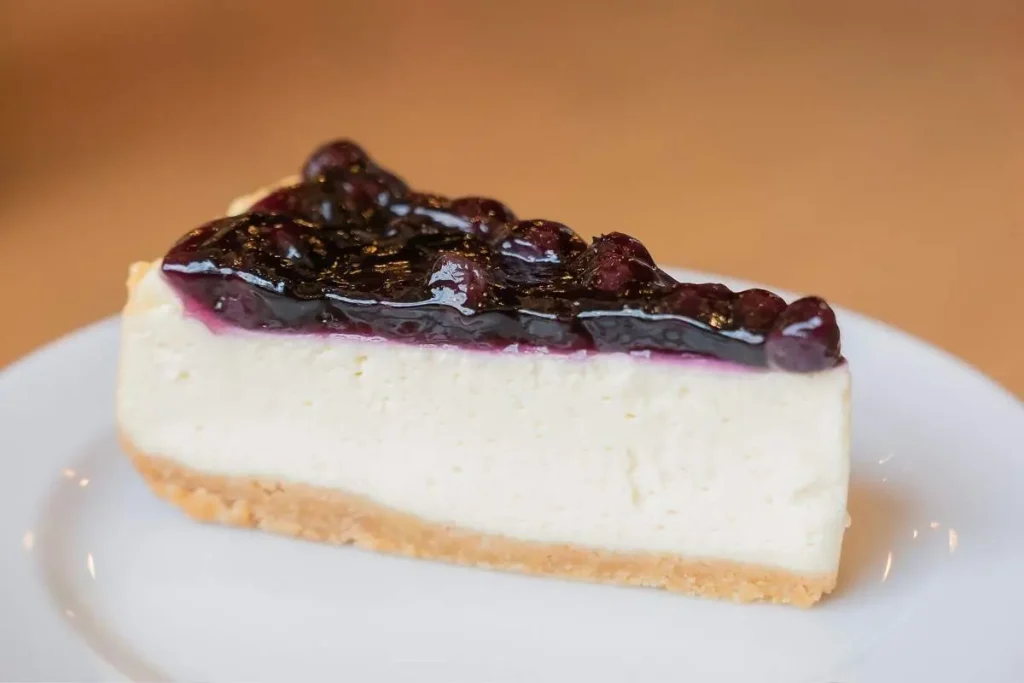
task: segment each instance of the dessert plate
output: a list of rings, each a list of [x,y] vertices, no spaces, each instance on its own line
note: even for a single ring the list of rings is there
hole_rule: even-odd
[[[854,439],[849,528],[837,592],[812,610],[766,605],[734,605],[645,590],[589,585],[446,566],[192,522],[150,494],[119,449],[112,415],[118,327],[116,317],[83,329],[26,358],[0,375],[0,680],[162,680],[553,681],[690,680],[712,683],[1012,682],[1024,680],[1024,545],[1021,541],[1024,516],[1024,404],[962,362],[903,333],[850,312],[838,312],[854,377]],[[716,276],[676,271],[679,280],[720,281]],[[724,280],[738,289],[754,285]]]

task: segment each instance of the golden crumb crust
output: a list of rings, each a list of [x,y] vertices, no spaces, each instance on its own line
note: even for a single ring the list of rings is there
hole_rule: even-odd
[[[179,507],[193,519],[253,528],[325,543],[348,544],[371,550],[476,567],[561,578],[657,588],[690,595],[746,602],[763,601],[809,607],[836,586],[836,573],[804,575],[775,568],[724,561],[693,560],[666,554],[613,551],[507,538],[427,521],[345,492],[282,481],[212,475],[195,471],[158,455],[142,453],[125,437],[122,441],[136,467],[155,494]]]

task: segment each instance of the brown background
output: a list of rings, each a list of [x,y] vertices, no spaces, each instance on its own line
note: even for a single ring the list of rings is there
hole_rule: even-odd
[[[158,256],[179,234],[223,210],[229,198],[291,172],[311,147],[325,137],[351,135],[418,187],[443,192],[492,194],[507,201],[521,215],[560,219],[587,235],[620,229],[644,239],[661,262],[734,275],[825,296],[834,302],[892,323],[965,357],[1021,396],[1024,383],[1024,2],[627,2],[251,1],[131,0],[1,2],[0,168],[0,367],[52,337],[118,309],[128,261]]]

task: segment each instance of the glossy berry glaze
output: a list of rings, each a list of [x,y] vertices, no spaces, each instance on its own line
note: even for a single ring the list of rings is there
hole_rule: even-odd
[[[829,368],[840,361],[839,332],[833,312],[823,300],[812,296],[789,304],[760,288],[736,293],[722,285],[679,283],[657,267],[647,249],[638,240],[618,232],[600,236],[589,245],[566,225],[546,220],[517,220],[509,208],[497,200],[475,197],[453,199],[411,191],[404,181],[377,165],[356,143],[337,140],[316,150],[304,164],[301,183],[271,192],[241,215],[214,220],[188,233],[172,247],[163,260],[163,273],[185,300],[229,324],[248,329],[366,335],[416,343],[453,344],[473,348],[502,348],[518,343],[555,350],[650,351],[703,355],[747,365],[806,372]]]

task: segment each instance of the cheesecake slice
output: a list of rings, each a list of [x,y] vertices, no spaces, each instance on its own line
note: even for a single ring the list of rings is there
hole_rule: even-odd
[[[832,308],[815,296],[788,303],[764,290],[731,291],[720,284],[679,283],[661,270],[640,242],[617,232],[586,242],[564,225],[546,220],[519,220],[499,201],[477,197],[454,199],[413,191],[347,140],[317,148],[296,178],[232,203],[227,215],[187,233],[159,260],[132,265],[124,314],[116,413],[124,446],[151,489],[197,519],[246,526],[326,542],[488,568],[671,590],[701,596],[810,606],[834,588],[848,514],[850,377]]]

